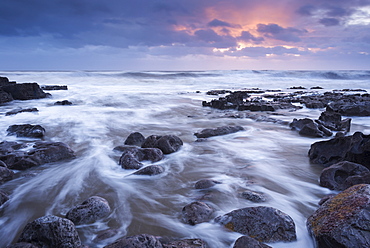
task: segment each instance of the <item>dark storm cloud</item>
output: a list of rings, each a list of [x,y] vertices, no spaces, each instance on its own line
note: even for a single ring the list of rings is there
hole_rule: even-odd
[[[236,46],[236,39],[233,37],[227,35],[223,36],[224,35],[219,35],[214,31],[210,29],[206,29],[208,30],[199,30],[195,32],[195,36],[197,39],[194,44],[190,44],[188,45],[195,46],[211,46],[217,48],[227,48]]]
[[[307,32],[306,30],[302,29],[302,30],[290,27],[286,28],[281,27],[277,24],[267,24],[269,25],[263,24],[258,24],[257,27],[257,31],[262,34],[266,37],[278,40],[289,42],[297,42],[301,41],[300,37],[299,36]]]
[[[325,26],[336,26],[340,24],[340,21],[338,19],[334,18],[322,18],[324,19],[320,19],[319,22],[320,23],[324,25]]]
[[[237,37],[240,41],[241,40],[247,42],[252,42],[256,44],[260,44],[260,43],[265,40],[264,39],[263,37],[257,37],[251,34],[250,32],[246,31],[242,31],[241,36]]]
[[[232,24],[224,21],[222,21],[218,19],[215,19],[208,23],[209,28],[210,27],[222,27],[237,28],[241,28],[241,26],[236,24]]]

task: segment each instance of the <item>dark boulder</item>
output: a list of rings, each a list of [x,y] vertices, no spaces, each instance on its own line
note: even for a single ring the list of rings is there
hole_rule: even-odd
[[[206,138],[214,136],[224,135],[233,133],[244,130],[244,128],[240,126],[222,126],[224,127],[220,127],[213,129],[205,129],[198,133],[193,134],[198,138]]]
[[[36,142],[32,150],[28,152],[28,154],[33,160],[37,161],[41,164],[55,162],[66,159],[74,158],[75,156],[74,151],[70,149],[67,145],[61,142]]]
[[[0,104],[3,103],[9,102],[14,100],[12,96],[7,92],[6,92],[0,88]]]
[[[323,170],[320,176],[320,185],[328,188],[332,190],[343,190],[348,188],[354,185],[353,183],[358,184],[364,183],[370,184],[370,171],[365,167],[359,164],[354,163],[346,161],[343,161],[326,168]]]
[[[158,175],[164,172],[164,168],[162,166],[156,165],[150,165],[141,169],[134,173],[132,174],[137,175],[144,175],[151,176]]]
[[[8,194],[1,190],[0,191],[0,206],[4,204],[5,202],[9,200],[9,198]]]
[[[45,93],[40,87],[37,83],[23,83],[21,84],[10,84],[2,86],[2,89],[13,97],[14,100],[27,100],[45,98],[49,96],[49,94]]]
[[[138,235],[120,238],[113,243],[106,246],[103,247],[105,248],[163,248],[163,247],[159,239],[159,237],[156,237],[152,235],[144,234],[140,234],[142,235]]]
[[[357,132],[350,136],[340,137],[336,137],[330,140],[317,142],[312,144],[308,153],[310,159],[312,163],[321,164],[325,166],[329,166],[336,163],[343,161],[348,161],[364,165],[370,170],[370,135],[365,135],[361,132]]]
[[[299,134],[303,136],[312,137],[322,137],[331,136],[332,132],[323,126],[308,118],[303,118],[305,119],[294,119],[292,123],[290,123],[290,127],[294,130],[300,131],[299,132]]]
[[[351,187],[324,202],[307,220],[307,226],[313,237],[316,243],[317,247],[352,247],[361,248],[370,247],[370,184],[360,184]]]
[[[198,189],[204,189],[212,187],[218,184],[221,184],[221,182],[215,180],[207,179],[203,179],[198,181],[195,183],[195,188]]]
[[[5,167],[1,166],[0,167],[0,185],[4,183],[13,179],[14,177],[14,172],[11,170]],[[1,163],[3,162],[1,161],[0,161]]]
[[[292,218],[279,210],[270,207],[260,206],[258,207],[252,207],[235,210],[229,213],[219,217],[217,217],[215,221],[223,225],[230,230],[244,234],[253,237],[262,242],[269,242],[292,241],[296,240],[295,224]]]
[[[10,83],[8,78],[6,77],[0,77],[0,86],[8,85]]]
[[[168,135],[160,136],[152,135],[148,137],[147,137],[142,145],[142,148],[158,148],[165,154],[169,154],[175,152],[179,150],[183,144],[182,140],[178,137],[174,135]]]
[[[99,231],[96,236],[93,240],[93,242],[99,243],[100,242],[113,237],[119,233],[119,229],[107,229],[105,230]]]
[[[66,218],[70,220],[76,225],[85,224],[89,224],[106,217],[110,214],[111,210],[111,209],[108,202],[104,198],[97,196],[92,196],[90,198],[68,211],[66,215]]]
[[[42,85],[41,88],[43,90],[68,90],[68,86],[66,85]]]
[[[62,105],[63,106],[68,105],[72,105],[73,103],[68,100],[61,100],[63,101],[58,101],[53,104],[56,105]]]
[[[138,132],[133,132],[135,133],[131,133],[127,138],[124,143],[126,145],[134,146],[138,146],[141,147],[145,140],[145,138],[142,134]]]
[[[78,234],[75,228],[75,225],[70,220],[51,215],[47,215],[39,218],[27,224],[23,230],[18,241],[19,242],[27,242],[40,247],[46,247],[75,248],[81,246],[81,242]]]
[[[318,123],[333,131],[341,131],[346,133],[350,131],[351,119],[352,118],[347,118],[343,120],[342,121],[342,116],[338,113],[334,112],[327,111],[323,112],[322,112],[318,120],[317,121]]]
[[[189,204],[185,206],[182,210],[182,218],[185,223],[192,225],[194,225],[211,220],[215,210],[210,206],[203,202],[197,201]]]
[[[125,169],[138,169],[142,167],[144,165],[140,162],[143,161],[148,161],[155,162],[159,161],[163,159],[163,152],[158,148],[142,148],[134,146],[119,146],[114,148],[114,150],[118,151],[123,152],[119,160],[119,165],[120,165]]]
[[[222,94],[231,93],[231,91],[227,90],[211,90],[209,91],[205,94],[210,95],[217,95]]]
[[[327,111],[337,112],[343,115],[348,116],[370,116],[370,102],[366,101],[356,102],[340,101],[336,101],[338,102],[333,102],[327,105]]]
[[[168,243],[162,244],[164,248],[206,248],[210,247],[206,244],[206,242],[200,239],[186,239],[182,240],[174,241]]]
[[[29,108],[25,109],[15,109],[8,112],[6,112],[5,116],[6,114],[6,116],[13,115],[25,112],[38,112],[38,109],[36,108]]]
[[[267,200],[265,194],[261,192],[258,192],[250,190],[245,190],[245,191],[241,193],[241,197],[252,202],[258,203],[263,202],[265,202]]]
[[[241,237],[237,239],[233,247],[234,248],[271,248],[271,247],[251,237],[247,236],[241,236]]]
[[[22,125],[12,125],[7,129],[8,135],[15,135],[18,137],[40,138],[42,138],[45,134],[46,131],[42,126],[38,125],[24,124]]]

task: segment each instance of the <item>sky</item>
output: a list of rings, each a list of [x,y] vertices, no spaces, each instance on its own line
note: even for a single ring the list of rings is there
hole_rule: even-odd
[[[0,70],[235,70],[266,69],[289,70],[370,70],[370,0],[31,0],[0,0]]]

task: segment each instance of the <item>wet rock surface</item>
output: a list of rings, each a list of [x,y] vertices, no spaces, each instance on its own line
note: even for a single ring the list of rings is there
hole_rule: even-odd
[[[262,242],[278,242],[283,241],[287,242],[296,240],[296,234],[294,221],[291,217],[277,209],[270,207],[259,206],[261,207],[252,207],[235,210],[222,216],[216,218],[215,221],[220,224],[233,231],[247,235],[256,239]]]
[[[185,206],[182,210],[182,218],[184,222],[191,225],[195,225],[204,222],[206,222],[212,219],[212,216],[214,212],[214,209],[210,206],[203,202],[197,201],[189,204]]]
[[[141,148],[158,148],[165,154],[170,154],[175,152],[179,150],[183,144],[183,141],[178,137],[174,135],[168,135],[160,136],[152,135],[148,137],[147,137],[143,143]]]
[[[185,240],[174,241],[167,243],[162,244],[164,248],[209,248],[209,247],[206,242],[200,239],[183,239]]]
[[[127,169],[139,169],[143,166],[142,161],[146,161],[157,162],[163,159],[163,151],[158,148],[142,148],[134,146],[119,146],[114,148],[114,150],[122,152],[122,154],[119,160],[119,164],[122,168]]]
[[[163,248],[162,244],[159,239],[159,238],[152,235],[145,234],[141,234],[141,235],[130,236],[121,238],[117,240],[113,243],[103,247],[106,248],[123,248],[121,247],[130,248]]]
[[[313,137],[324,137],[331,136],[332,132],[322,125],[317,123],[311,119],[307,118],[303,118],[305,119],[294,119],[290,126],[293,130],[297,130],[298,131],[300,135],[304,136]]]
[[[197,181],[195,184],[195,189],[205,189],[210,188],[218,184],[221,184],[221,182],[215,180],[209,179],[204,179]]]
[[[22,242],[18,243],[16,243],[8,246],[5,248],[39,248],[39,246],[36,246],[30,243]]]
[[[11,83],[13,84],[9,84],[1,86],[2,90],[10,94],[14,100],[27,100],[45,98],[49,96],[49,94],[45,93],[40,87],[37,83],[24,83],[20,84],[16,83]]]
[[[14,177],[14,172],[5,167],[0,164],[0,185],[4,183],[13,179]],[[1,160],[0,162],[3,163]]]
[[[370,171],[365,167],[359,164],[354,163],[346,161],[343,161],[326,168],[323,170],[320,176],[320,185],[328,188],[332,190],[343,190],[348,188],[356,184],[370,184]]]
[[[271,247],[255,239],[248,236],[241,236],[241,237],[237,239],[233,247],[234,248],[271,248]]]
[[[41,88],[43,90],[68,90],[68,86],[66,85],[42,85]]]
[[[222,126],[224,127],[220,127],[212,129],[203,129],[201,132],[193,134],[198,138],[208,138],[208,137],[224,135],[233,133],[244,130],[244,128],[240,126]]]
[[[53,104],[55,105],[59,105],[63,106],[68,105],[66,106],[71,105],[73,105],[73,103],[68,100],[61,100],[63,101],[58,101]]]
[[[307,223],[308,229],[311,233],[318,247],[362,247],[360,248],[370,247],[370,184],[359,184],[351,187],[331,198],[327,200],[308,218]]]
[[[252,202],[258,203],[267,201],[267,198],[265,194],[261,192],[258,192],[250,190],[245,190],[239,195],[243,198],[248,200]]]
[[[36,108],[30,108],[24,109],[20,108],[22,109],[15,109],[8,112],[7,111],[5,115],[7,115],[5,116],[20,114],[18,113],[33,112],[38,112],[38,109]]]
[[[111,210],[111,209],[108,202],[104,198],[97,196],[92,196],[90,198],[68,211],[66,215],[66,218],[72,221],[75,225],[86,224],[92,223],[98,220],[106,217],[110,214]]]
[[[137,146],[141,147],[145,140],[145,138],[141,133],[137,132],[133,132],[127,137],[124,143],[126,145],[133,146]]]
[[[134,173],[132,174],[137,175],[143,175],[152,176],[162,174],[164,172],[164,168],[162,166],[156,165],[150,165],[141,169]]]
[[[19,242],[23,242],[30,243],[36,246],[41,247],[51,247],[72,248],[81,246],[81,242],[78,234],[72,221],[52,215],[48,215],[39,218],[27,224],[23,230],[18,241]]]
[[[0,191],[0,206],[4,204],[5,202],[9,200],[9,197],[7,193],[1,190]]]
[[[44,137],[46,131],[43,127],[39,125],[24,124],[22,125],[12,125],[7,129],[8,135],[15,135],[18,137],[40,138]]]

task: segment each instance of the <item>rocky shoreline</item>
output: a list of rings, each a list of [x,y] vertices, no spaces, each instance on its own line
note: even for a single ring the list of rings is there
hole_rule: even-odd
[[[265,113],[268,117],[260,120],[289,126],[300,135],[308,137],[333,138],[323,141],[313,143],[307,153],[311,163],[324,165],[319,184],[332,190],[343,191],[338,194],[329,196],[320,202],[320,207],[307,219],[307,227],[318,247],[370,247],[370,212],[370,136],[359,132],[349,135],[351,124],[351,118],[342,119],[342,116],[370,116],[370,96],[366,93],[347,94],[353,90],[348,89],[320,94],[301,91],[293,93],[285,93],[255,89],[241,91],[213,90],[206,94],[214,96],[225,95],[209,102],[203,101],[202,106],[223,110],[237,110],[247,118],[256,119],[251,112]],[[252,247],[271,247],[263,243],[292,242],[297,239],[295,223],[290,216],[278,209],[262,206],[237,209],[221,216],[216,216],[215,205],[204,200],[190,202],[182,208],[181,221],[185,224],[194,226],[206,222],[220,225],[229,230],[244,235],[235,241],[233,248]],[[64,216],[47,215],[34,220],[26,225],[17,241],[7,248],[26,247],[88,247],[81,242],[76,226],[92,223],[104,219],[109,219],[113,210],[108,201],[101,196],[93,195],[77,206],[71,206]],[[58,161],[70,160],[76,158],[75,152],[66,144],[59,142],[46,142],[42,140],[45,134],[45,129],[39,125],[24,124],[8,126],[8,135],[31,138],[36,141],[18,142],[4,141],[0,143],[0,185],[13,179],[18,171]],[[132,170],[132,175],[155,176],[165,172],[165,168],[155,163],[162,160],[167,156],[180,150],[184,144],[181,138],[173,134],[144,136],[138,132],[133,132],[126,139],[123,145],[112,148],[120,157],[116,164],[124,170]],[[210,247],[201,239],[174,240],[168,237],[160,237],[147,234],[121,237],[104,247],[110,248],[121,247],[156,247],[175,248]],[[0,76],[0,105],[15,100],[27,100],[51,97],[43,90],[68,90],[67,86],[47,86],[41,87],[36,83],[18,84]],[[317,120],[307,119],[294,119],[289,123],[282,123],[269,115],[280,110],[294,111],[303,107],[325,109]],[[223,126],[194,132],[198,142],[204,141],[211,137],[239,132],[245,129],[240,126]],[[245,191],[239,196],[255,203],[268,201],[268,197],[259,192]],[[194,185],[194,189],[201,190],[217,187],[221,182],[209,178],[200,180]],[[116,229],[108,229],[100,233],[93,242],[100,243],[110,238],[120,236]],[[0,190],[0,206],[5,205],[11,196]],[[20,109],[6,113],[6,116],[27,112],[34,112],[38,109]],[[71,105],[69,101],[65,100],[57,105]],[[143,165],[146,160],[151,165]],[[297,86],[297,90],[306,90]]]

